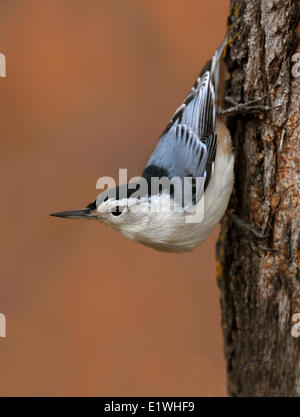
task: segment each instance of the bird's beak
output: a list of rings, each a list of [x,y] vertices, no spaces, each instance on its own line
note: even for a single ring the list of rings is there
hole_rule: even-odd
[[[93,213],[95,212],[88,207],[83,209],[77,210],[68,211],[52,213],[51,212],[50,216],[65,218],[76,219],[97,219],[97,216]]]

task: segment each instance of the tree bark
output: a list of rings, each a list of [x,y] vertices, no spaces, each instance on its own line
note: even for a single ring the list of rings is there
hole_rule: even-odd
[[[228,43],[225,60],[228,67],[226,94],[241,103],[269,94],[264,103],[272,107],[281,106],[267,112],[243,115],[228,119],[227,124],[231,133],[235,155],[235,185],[228,209],[265,237],[260,238],[225,215],[221,223],[221,230],[217,246],[217,279],[221,292],[222,324],[227,365],[228,393],[232,396],[300,396],[300,267],[299,263],[300,195],[300,133],[299,114],[300,92],[300,72],[296,52],[300,52],[299,33],[299,2],[295,0],[231,0],[230,15],[228,19]]]

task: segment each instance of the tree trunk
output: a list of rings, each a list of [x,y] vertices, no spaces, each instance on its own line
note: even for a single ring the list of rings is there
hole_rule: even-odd
[[[218,267],[217,278],[221,293],[222,323],[227,366],[228,392],[230,396],[300,396],[300,322],[299,225],[300,213],[300,126],[299,122],[300,80],[300,55],[299,31],[299,4],[297,0],[232,0],[228,22],[228,44],[225,60],[228,66],[226,93],[240,103],[270,94],[264,102],[272,107],[281,106],[270,111],[254,114],[249,114],[228,119],[227,124],[230,130],[235,151],[235,186],[228,209],[265,237],[260,238],[227,215],[223,218],[217,248]]]

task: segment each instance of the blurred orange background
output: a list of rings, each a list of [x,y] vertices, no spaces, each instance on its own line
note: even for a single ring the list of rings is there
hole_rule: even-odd
[[[0,395],[225,395],[225,371],[218,290],[215,277],[215,246],[217,230],[197,250],[181,255],[160,253],[130,241],[99,222],[70,221],[48,217],[49,212],[80,208],[97,197],[96,180],[103,175],[118,178],[118,168],[128,168],[130,176],[139,175],[171,115],[191,88],[201,68],[225,37],[228,0],[111,0],[5,0],[0,2],[0,50],[7,58],[7,78],[0,78],[1,180],[1,235],[0,310],[7,318],[7,338],[0,338]]]

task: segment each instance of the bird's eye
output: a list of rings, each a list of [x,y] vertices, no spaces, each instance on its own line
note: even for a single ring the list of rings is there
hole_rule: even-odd
[[[119,216],[123,214],[125,210],[125,207],[116,206],[111,212],[111,215],[115,217]]]

